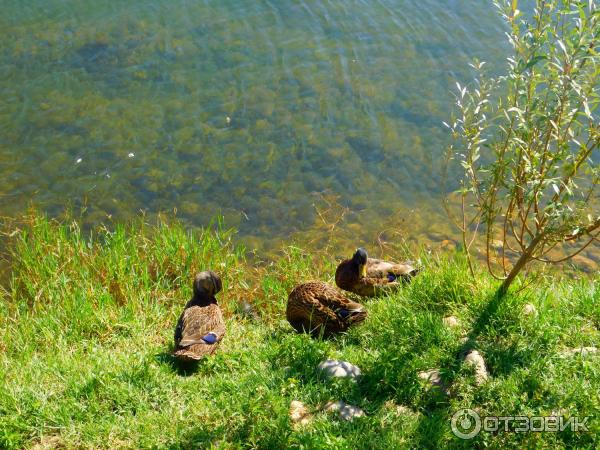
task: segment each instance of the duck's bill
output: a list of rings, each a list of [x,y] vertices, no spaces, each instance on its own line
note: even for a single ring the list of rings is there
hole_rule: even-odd
[[[360,276],[363,278],[367,277],[367,269],[366,264],[360,267]]]

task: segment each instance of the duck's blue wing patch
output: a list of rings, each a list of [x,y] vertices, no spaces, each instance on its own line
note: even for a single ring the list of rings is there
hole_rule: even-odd
[[[342,309],[337,310],[337,314],[341,319],[345,319],[349,317],[351,313],[348,309],[340,308]]]
[[[202,337],[202,340],[208,344],[213,344],[217,341],[217,337],[216,334],[212,333],[209,333]]]

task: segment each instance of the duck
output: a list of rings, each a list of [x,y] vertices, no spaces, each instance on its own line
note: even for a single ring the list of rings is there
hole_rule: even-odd
[[[368,257],[367,251],[362,247],[357,249],[352,258],[342,261],[338,266],[336,270],[335,279],[336,285],[341,289],[366,297],[372,297],[384,294],[398,288],[404,282],[410,281],[420,270],[408,263],[394,263]]]
[[[219,276],[211,271],[204,271],[195,275],[193,283],[193,297],[189,300],[179,318],[174,333],[175,348],[173,354],[178,359],[184,361],[197,361],[208,355],[212,355],[217,349],[225,333],[225,325],[222,313],[215,296],[222,288],[222,282]]]
[[[333,286],[321,281],[311,281],[298,285],[289,293],[286,312],[286,318],[293,328],[300,333],[308,333],[314,336],[328,336],[348,330],[352,326],[363,322],[367,316],[367,312],[362,305],[347,298]]]

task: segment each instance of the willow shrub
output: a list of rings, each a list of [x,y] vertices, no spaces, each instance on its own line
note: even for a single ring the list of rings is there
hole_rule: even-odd
[[[463,233],[463,243],[470,260],[472,246],[479,234],[485,236],[485,254],[489,271],[501,284],[498,294],[504,294],[521,271],[534,261],[553,263],[565,261],[597,242],[600,231],[600,215],[597,189],[600,178],[600,130],[597,111],[598,103],[600,13],[596,1],[536,0],[533,11],[519,12],[517,0],[499,0],[495,3],[509,27],[507,36],[512,49],[506,74],[498,77],[487,77],[484,62],[473,62],[476,75],[473,83],[466,86],[457,85],[455,114],[448,126],[454,139],[446,154],[446,174],[459,173],[459,190],[446,198],[446,210]]]

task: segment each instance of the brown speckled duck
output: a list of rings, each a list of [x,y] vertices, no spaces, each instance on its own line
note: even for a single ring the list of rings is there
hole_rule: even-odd
[[[326,336],[347,330],[348,328],[365,320],[367,313],[363,306],[346,298],[341,292],[326,283],[318,281],[312,281],[296,286],[288,296],[286,315],[288,321],[296,331],[309,333],[315,336],[322,335]]]
[[[335,278],[337,286],[347,291],[352,292],[365,297],[371,297],[387,293],[401,286],[402,282],[407,282],[418,273],[419,270],[409,264],[401,264],[388,262],[376,259],[369,258],[365,248],[358,248],[351,259],[344,260],[337,268]]]
[[[193,286],[193,297],[186,305],[178,321],[175,331],[175,347],[174,356],[181,360],[190,361],[200,360],[202,357],[213,354],[217,349],[225,333],[225,326],[222,314],[215,296],[222,288],[222,282],[218,275],[211,271],[205,271],[195,275]]]

